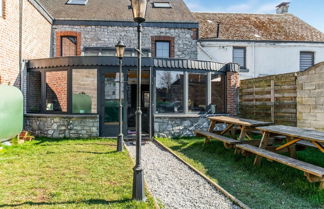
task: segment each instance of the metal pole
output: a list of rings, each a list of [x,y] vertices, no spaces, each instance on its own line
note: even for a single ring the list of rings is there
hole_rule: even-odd
[[[133,199],[140,201],[145,201],[144,186],[144,180],[143,169],[141,163],[141,152],[142,130],[142,121],[141,100],[141,78],[142,74],[141,69],[142,60],[141,43],[141,37],[142,25],[139,23],[137,28],[138,32],[138,60],[137,81],[137,100],[136,121],[136,164],[134,168],[133,187]]]
[[[117,151],[119,152],[123,151],[124,138],[123,133],[123,112],[122,95],[122,58],[119,58],[119,63],[120,67],[119,72],[119,133],[118,138]]]

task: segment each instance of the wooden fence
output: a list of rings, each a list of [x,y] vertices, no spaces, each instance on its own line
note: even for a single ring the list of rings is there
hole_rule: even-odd
[[[242,80],[240,90],[240,104],[239,102],[240,110],[240,116],[246,118],[259,120],[266,121],[271,121],[277,124],[296,126],[297,124],[297,105],[296,100],[297,94],[296,77],[296,73],[287,73],[289,74],[284,74],[262,77],[257,78],[253,79]]]

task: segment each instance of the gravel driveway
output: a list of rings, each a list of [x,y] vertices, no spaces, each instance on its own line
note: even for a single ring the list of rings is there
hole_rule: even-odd
[[[226,209],[233,208],[238,209],[239,207],[235,205],[226,197],[221,193],[215,189],[204,179],[195,173],[180,161],[176,159],[173,155],[163,150],[151,142],[148,142],[142,146],[142,160],[144,171],[144,177],[147,184],[148,188],[155,198],[162,202],[165,208],[180,209],[206,209],[213,208]],[[127,146],[132,156],[135,157],[135,146],[131,143],[127,142]]]

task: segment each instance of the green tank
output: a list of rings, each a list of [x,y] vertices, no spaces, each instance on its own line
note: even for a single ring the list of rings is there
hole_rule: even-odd
[[[73,103],[72,107],[73,113],[80,113],[82,114],[87,113],[91,113],[92,107],[92,103],[91,98],[90,96],[83,93],[79,93],[81,94],[73,94],[72,105]]]
[[[12,86],[4,85],[0,85],[0,142],[13,138],[20,134],[23,128],[23,96],[21,92],[18,88]]]

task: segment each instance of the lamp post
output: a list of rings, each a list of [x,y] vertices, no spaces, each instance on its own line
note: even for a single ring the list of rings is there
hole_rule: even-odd
[[[119,99],[119,132],[117,146],[117,151],[120,152],[123,150],[124,139],[123,132],[123,116],[122,91],[122,60],[124,56],[125,48],[125,46],[120,40],[115,47],[116,47],[116,55],[119,59]]]
[[[142,26],[141,24],[145,21],[145,17],[147,5],[147,0],[131,0],[131,4],[133,15],[134,21],[138,23],[137,29],[138,35],[138,50],[137,48],[138,55],[138,59],[137,82],[137,99],[136,122],[136,164],[134,168],[133,185],[133,200],[143,201],[145,200],[144,187],[144,180],[143,169],[141,163],[141,152],[142,130],[142,122],[141,99],[141,78],[142,74],[141,69],[142,60],[141,43],[141,36]]]

